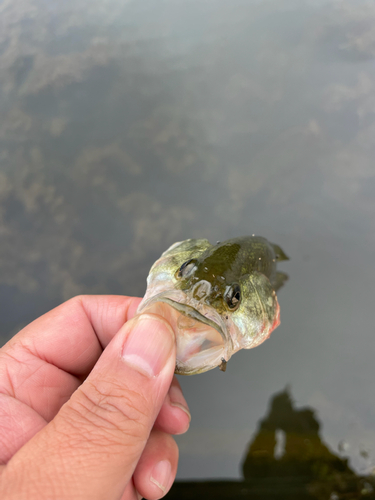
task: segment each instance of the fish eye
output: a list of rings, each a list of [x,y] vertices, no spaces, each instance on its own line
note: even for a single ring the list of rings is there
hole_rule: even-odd
[[[196,266],[195,262],[192,258],[181,265],[177,272],[177,277],[180,278],[185,278],[189,276],[195,268]]]
[[[240,286],[236,283],[227,287],[225,291],[224,297],[225,301],[229,308],[229,309],[234,310],[239,306],[241,299],[241,290]]]

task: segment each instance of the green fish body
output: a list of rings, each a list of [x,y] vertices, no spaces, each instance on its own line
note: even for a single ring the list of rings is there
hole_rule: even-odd
[[[187,375],[201,373],[218,366],[223,370],[232,354],[243,348],[247,349],[256,347],[269,337],[271,333],[279,324],[279,306],[276,293],[287,278],[286,274],[278,272],[276,268],[277,262],[289,259],[281,248],[261,237],[253,236],[232,239],[212,245],[205,239],[190,239],[173,244],[153,265],[147,279],[147,291],[138,309],[139,314],[146,311],[162,315],[170,321],[176,333],[177,351],[176,373]]]

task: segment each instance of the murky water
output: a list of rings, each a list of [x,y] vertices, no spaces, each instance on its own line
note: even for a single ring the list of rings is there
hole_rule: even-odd
[[[268,341],[256,349],[234,355],[225,374],[217,370],[181,381],[193,415],[189,435],[178,438],[181,451],[179,479],[243,478],[240,466],[274,395],[288,387],[295,409],[310,408],[319,423],[319,438],[330,453],[349,460],[350,472],[359,475],[371,474],[375,466],[375,391],[373,303],[375,276],[375,64],[375,3],[366,1],[224,0],[77,1],[1,0],[0,5],[0,283],[1,339],[2,343],[26,323],[62,301],[79,293],[110,293],[143,295],[149,267],[174,240],[204,237],[214,241],[254,233],[278,242],[292,259],[284,267],[291,279],[280,293],[281,324]]]

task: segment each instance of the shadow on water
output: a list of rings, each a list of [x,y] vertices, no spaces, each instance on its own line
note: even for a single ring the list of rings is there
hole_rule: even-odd
[[[242,465],[243,479],[239,481],[233,480],[192,481],[176,482],[167,496],[167,500],[214,499],[257,499],[334,500],[375,499],[375,476],[364,477],[356,474],[348,464],[348,459],[335,455],[324,442],[319,432],[321,426],[312,408],[307,407],[296,409],[288,388],[271,398],[269,411],[259,423],[258,429],[250,443]]]

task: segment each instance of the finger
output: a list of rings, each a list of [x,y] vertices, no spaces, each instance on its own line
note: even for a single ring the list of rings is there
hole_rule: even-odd
[[[148,500],[156,500],[161,498],[168,492],[172,485],[177,472],[178,458],[178,448],[176,443],[172,437],[166,433],[158,431],[153,431],[135,470],[133,478],[134,486],[139,493]]]
[[[141,299],[129,297],[113,296],[80,296],[70,300],[37,319],[12,338],[0,351],[0,393],[8,395],[26,404],[47,421],[51,420],[92,369],[101,354],[103,349],[127,320],[133,317]]]
[[[170,386],[175,366],[175,338],[170,326],[159,315],[143,314],[127,323],[110,342],[90,374],[52,421],[15,454],[5,468],[0,486],[0,497],[37,499],[57,497],[62,500],[74,498],[78,498],[103,499],[120,498],[131,478]],[[43,497],[39,488],[43,483]]]
[[[37,412],[25,404],[10,396],[4,394],[0,394],[0,419],[2,432],[0,434],[0,464],[6,464],[14,454],[38,432],[47,424],[46,420],[40,416]],[[154,427],[167,433],[176,435],[186,433],[190,425],[191,417],[189,410],[178,381],[176,377],[174,377],[161,409],[156,419]]]
[[[155,428],[171,434],[175,434],[176,435],[185,433],[188,429],[190,425],[191,417],[187,403],[184,397],[179,383],[176,377],[174,377],[172,383],[155,423]]]
[[[1,428],[0,437],[0,464],[6,464],[15,453],[40,430],[46,425],[46,421],[30,407],[8,395],[0,394],[0,424]]]
[[[132,297],[114,296],[99,296],[77,296],[64,303],[32,322],[11,339],[3,348],[6,353],[12,348],[16,347],[20,350],[28,351],[39,358],[63,370],[76,376],[85,377],[91,370],[102,351],[125,322],[133,317],[141,299]]]
[[[5,394],[0,394],[0,419],[2,432],[0,434],[0,464],[6,464],[15,453],[40,430],[47,424],[46,420],[39,415],[36,411],[20,401]],[[167,433],[176,435],[186,433],[190,425],[191,416],[179,383],[176,377],[174,377],[161,409],[156,419],[154,427]]]
[[[137,492],[133,483],[133,481],[129,481],[129,482],[126,487],[122,496],[121,495],[121,500],[142,500],[143,497]]]

